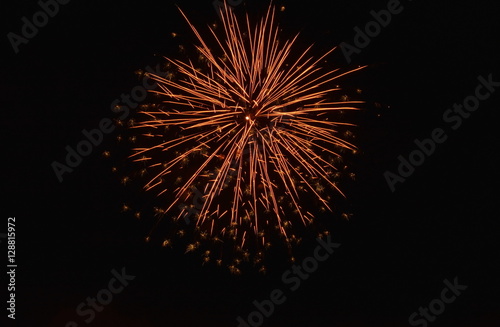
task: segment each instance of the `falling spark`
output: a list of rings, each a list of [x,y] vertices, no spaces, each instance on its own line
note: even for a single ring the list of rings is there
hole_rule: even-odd
[[[275,10],[271,5],[265,15],[255,27],[247,15],[244,22],[239,22],[233,10],[221,9],[222,36],[217,35],[215,27],[207,26],[217,45],[213,51],[184,13],[180,10],[198,41],[196,61],[166,59],[178,77],[149,74],[159,87],[154,93],[162,100],[161,104],[147,106],[138,112],[143,118],[133,122],[131,128],[150,145],[146,146],[133,136],[136,146],[130,158],[146,167],[142,174],[149,176],[144,188],[155,191],[161,196],[169,194],[174,196],[160,211],[163,218],[167,212],[171,214],[185,203],[194,202],[173,217],[179,221],[194,209],[193,223],[202,240],[209,238],[213,241],[230,240],[245,260],[249,255],[248,249],[253,249],[259,259],[262,250],[270,247],[275,233],[289,245],[301,239],[296,236],[296,229],[314,222],[313,206],[332,211],[330,190],[344,196],[334,179],[339,172],[338,166],[344,150],[355,151],[356,147],[346,140],[343,128],[354,125],[341,120],[341,114],[349,110],[357,110],[362,101],[332,100],[334,94],[341,89],[333,82],[343,76],[365,67],[360,67],[341,73],[339,69],[327,70],[319,66],[334,49],[315,59],[311,54],[311,45],[304,51],[296,52],[295,45],[298,35],[281,43],[278,37],[279,28],[275,21]],[[186,252],[194,251],[200,246],[197,240],[187,246]],[[211,252],[206,250],[203,260],[209,263]],[[236,264],[229,266],[235,274],[239,271]],[[172,240],[166,239],[162,244],[169,247]]]

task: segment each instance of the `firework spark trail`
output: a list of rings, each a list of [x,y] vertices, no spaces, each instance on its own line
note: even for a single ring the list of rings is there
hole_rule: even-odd
[[[148,190],[159,189],[160,195],[167,191],[163,180],[173,171],[182,169],[189,158],[201,153],[204,159],[181,185],[171,190],[176,198],[165,208],[167,213],[190,193],[190,188],[201,181],[205,181],[203,205],[198,214],[197,225],[201,230],[210,232],[211,236],[228,235],[243,248],[249,234],[254,234],[263,246],[270,240],[266,228],[276,228],[285,240],[289,239],[292,220],[284,217],[289,213],[284,206],[286,198],[291,211],[300,217],[300,222],[306,226],[315,217],[300,204],[301,192],[312,194],[327,210],[332,210],[327,201],[314,186],[321,181],[343,195],[331,177],[331,172],[338,170],[327,155],[341,157],[339,152],[328,148],[355,150],[355,146],[340,137],[337,127],[353,125],[345,122],[328,120],[337,111],[356,110],[361,101],[328,102],[328,98],[338,87],[328,87],[335,79],[363,68],[359,67],[340,74],[338,69],[324,72],[319,65],[334,49],[315,59],[309,56],[311,45],[296,59],[290,59],[297,36],[281,44],[278,39],[278,26],[275,22],[275,10],[271,5],[266,14],[254,28],[248,16],[242,27],[232,10],[221,9],[223,37],[219,37],[215,30],[209,27],[220,52],[217,56],[184,13],[180,10],[200,44],[195,47],[204,60],[206,69],[198,69],[192,61],[166,59],[183,78],[175,80],[151,74],[161,89],[153,92],[165,99],[162,109],[158,107],[141,112],[146,118],[132,127],[144,130],[143,136],[163,140],[150,147],[136,148],[132,158],[147,163],[150,168],[161,167],[144,187]],[[177,127],[176,138],[163,142],[164,134],[156,131],[173,127]],[[232,190],[231,203],[225,203],[220,197]],[[176,157],[162,163],[165,153],[176,153]],[[213,175],[206,172],[217,167]]]

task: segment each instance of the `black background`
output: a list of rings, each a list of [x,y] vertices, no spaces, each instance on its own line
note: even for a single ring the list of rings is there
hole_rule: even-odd
[[[493,2],[438,3],[413,0],[402,2],[404,8],[348,66],[339,51],[332,56],[344,68],[368,65],[367,69],[345,78],[345,82],[362,88],[367,112],[357,129],[360,154],[354,163],[357,179],[348,189],[354,217],[331,232],[334,240],[343,244],[296,292],[287,292],[287,301],[276,309],[263,326],[409,326],[408,316],[440,295],[445,278],[469,286],[430,326],[496,326],[500,323],[498,231],[498,111],[499,89],[454,132],[441,120],[444,111],[474,92],[478,76],[493,73],[493,80],[500,80],[498,41],[500,11]],[[105,141],[59,184],[50,163],[64,160],[66,145],[74,146],[84,138],[80,131],[97,127],[103,117],[113,117],[109,103],[139,84],[134,71],[158,63],[155,54],[171,53],[178,43],[169,35],[173,31],[190,40],[189,30],[172,1],[80,1],[72,0],[15,55],[6,36],[8,32],[20,33],[22,16],[30,18],[39,8],[34,0],[2,4],[3,38],[1,85],[2,167],[2,214],[6,231],[7,216],[17,217],[17,325],[64,327],[68,320],[86,326],[75,310],[78,304],[107,286],[113,268],[137,276],[94,320],[91,326],[237,326],[236,316],[245,317],[255,309],[251,301],[267,299],[274,288],[287,289],[280,279],[288,264],[262,275],[251,271],[237,277],[223,268],[202,267],[198,257],[145,244],[141,223],[120,211],[127,193],[100,153],[114,148],[116,133],[107,134]],[[314,43],[318,55],[343,41],[352,43],[355,26],[363,27],[371,18],[369,12],[387,7],[385,0],[366,3],[345,0],[329,2],[311,1],[276,1],[287,9],[277,14],[285,36],[300,30],[299,48]],[[415,147],[412,140],[427,138],[436,126],[445,129],[449,137],[421,167],[391,194],[382,174],[387,170],[396,171],[399,155],[407,156]],[[184,10],[194,24],[200,27],[219,21],[211,1],[180,1],[175,2]],[[247,10],[256,15],[265,12],[267,1],[255,1],[235,8],[240,15]],[[314,247],[302,250],[305,258]]]

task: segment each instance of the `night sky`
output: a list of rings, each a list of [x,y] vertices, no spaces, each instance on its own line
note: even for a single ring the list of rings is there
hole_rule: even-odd
[[[488,99],[478,101],[477,111],[443,116],[447,110],[476,94],[480,76],[500,82],[499,55],[500,8],[486,1],[440,3],[403,0],[389,23],[347,62],[339,48],[329,58],[344,70],[368,64],[368,68],[340,79],[339,84],[363,91],[357,97],[366,102],[356,124],[358,155],[351,160],[356,179],[345,187],[353,217],[347,222],[339,221],[331,231],[331,240],[341,244],[294,292],[281,276],[293,265],[277,255],[274,266],[264,275],[249,269],[241,275],[231,275],[226,267],[202,266],[199,254],[183,254],[183,249],[170,249],[144,242],[146,223],[121,210],[127,199],[136,198],[147,207],[149,195],[134,187],[124,187],[110,168],[122,159],[113,156],[118,134],[115,130],[59,182],[50,164],[65,161],[66,146],[75,147],[84,137],[81,130],[97,128],[103,118],[116,118],[109,104],[141,83],[134,72],[157,64],[161,55],[183,57],[177,50],[180,42],[188,48],[193,37],[175,5],[179,5],[198,28],[220,21],[211,1],[72,1],[63,5],[34,36],[19,46],[17,55],[8,37],[9,31],[22,36],[23,16],[30,20],[40,8],[36,1],[19,1],[1,4],[3,36],[1,80],[2,136],[2,221],[0,233],[7,233],[7,217],[16,217],[16,325],[8,318],[8,326],[49,326],[53,327],[98,326],[148,327],[165,326],[238,326],[237,316],[245,320],[256,308],[253,302],[269,300],[271,291],[281,289],[286,297],[263,322],[262,326],[324,326],[339,327],[412,326],[408,318],[440,297],[447,285],[444,280],[467,286],[428,326],[487,327],[500,326],[499,239],[498,137],[500,86],[492,86]],[[355,27],[363,29],[373,18],[370,12],[385,9],[394,1],[274,1],[286,10],[276,13],[285,38],[299,32],[298,49],[314,44],[313,53],[318,56],[344,41],[354,47]],[[447,137],[392,193],[383,173],[398,173],[399,157],[406,158],[418,147],[414,140],[430,139],[435,128],[443,131]],[[123,271],[135,277],[87,324],[76,308],[106,288],[116,272]],[[237,14],[258,17],[267,10],[268,1],[246,1],[234,6]],[[297,263],[312,255],[317,244],[312,238],[299,251]],[[7,279],[2,279],[2,301],[6,301]],[[2,257],[7,258],[6,238],[1,238]],[[106,149],[113,155],[107,160],[101,155]],[[9,314],[2,308],[2,320]]]

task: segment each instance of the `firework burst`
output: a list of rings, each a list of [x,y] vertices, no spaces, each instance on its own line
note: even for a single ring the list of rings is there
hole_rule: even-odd
[[[160,86],[155,92],[162,102],[137,113],[141,116],[131,128],[146,145],[135,147],[131,159],[144,165],[147,178],[145,189],[169,200],[160,211],[162,220],[168,212],[174,221],[190,221],[201,240],[205,239],[228,244],[248,258],[249,252],[258,253],[277,237],[290,244],[297,240],[297,230],[311,224],[315,217],[314,207],[332,211],[331,193],[343,195],[334,179],[339,173],[338,165],[344,151],[355,151],[355,146],[346,140],[342,131],[353,124],[341,121],[341,112],[356,110],[361,101],[344,101],[335,95],[340,89],[333,82],[340,77],[363,68],[359,67],[346,72],[322,69],[320,65],[333,49],[315,59],[310,54],[311,47],[294,53],[297,36],[283,42],[278,39],[279,29],[275,21],[275,10],[271,5],[263,18],[254,27],[248,17],[241,23],[228,7],[221,11],[221,36],[214,28],[208,27],[216,46],[211,48],[182,11],[181,12],[200,44],[196,46],[199,56],[198,61],[166,59],[178,77],[149,75]],[[196,249],[201,242],[195,240],[187,246],[187,252]],[[206,251],[204,261],[210,261],[210,251]],[[195,198],[198,205],[184,205]],[[171,238],[165,238],[164,244],[170,244]],[[196,212],[187,219],[194,206]]]

